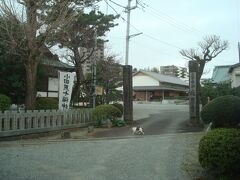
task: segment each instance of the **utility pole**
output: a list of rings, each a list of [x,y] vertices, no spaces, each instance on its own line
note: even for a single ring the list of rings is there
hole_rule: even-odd
[[[132,123],[133,121],[133,109],[132,90],[132,66],[130,65],[128,65],[129,53],[129,42],[131,37],[141,34],[141,33],[136,34],[131,36],[130,33],[130,12],[137,7],[137,0],[136,1],[136,5],[132,7],[131,6],[131,1],[133,0],[128,0],[128,4],[126,8],[127,18],[126,40],[126,47],[125,62],[125,66],[123,66],[123,95],[124,113],[123,111],[124,116],[124,120],[129,123]]]
[[[128,0],[128,6],[126,8],[127,18],[127,22],[126,37],[126,45],[125,60],[125,65],[128,65],[129,49],[130,33],[130,16],[131,8],[130,10],[131,4],[131,0]]]
[[[128,4],[125,11],[127,14],[127,22],[126,37],[126,43],[125,58],[125,65],[128,65],[129,53],[129,44],[130,38],[141,34],[143,33],[139,33],[132,35],[130,35],[130,16],[131,10],[135,9],[136,7],[137,9],[137,2],[136,0],[136,5],[132,7],[131,6],[131,1],[133,0],[128,0]]]
[[[239,59],[239,64],[240,62],[240,42],[238,42],[238,47]]]

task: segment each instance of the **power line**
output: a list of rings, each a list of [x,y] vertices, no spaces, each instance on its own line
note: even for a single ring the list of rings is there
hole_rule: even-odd
[[[164,18],[159,16],[154,13],[150,12],[147,12],[147,13],[156,18],[169,24],[175,27],[176,29],[181,30],[185,32],[189,32],[187,33],[191,32],[196,33],[191,30],[187,28],[185,28],[185,27],[175,23],[175,22],[170,21]]]
[[[106,2],[107,6],[108,6],[118,15],[120,15],[113,6],[110,5],[107,0],[103,0]]]
[[[131,40],[131,42],[137,45],[141,45],[140,46],[145,48],[143,49],[149,50],[153,52],[158,53],[160,52],[162,54],[173,57],[178,57],[176,56],[175,56],[162,50],[155,48],[148,48],[150,47],[145,45],[147,44],[139,43],[141,42],[135,40]],[[125,41],[125,37],[123,36],[109,36],[112,38],[118,39],[122,41]]]
[[[167,23],[171,24],[175,24],[175,26],[179,26],[189,31],[190,31],[200,34],[204,34],[204,33],[194,27],[190,26],[189,25],[179,21],[165,13],[156,9],[145,3],[141,1],[140,1],[143,5],[144,8],[149,8],[147,9],[152,11],[152,13],[153,13],[159,17],[161,18],[165,18],[166,20],[164,21],[170,21]]]
[[[116,5],[125,9],[126,9],[126,7],[111,0],[108,0],[111,2]]]
[[[179,47],[170,43],[166,42],[154,37],[154,36],[149,35],[147,34],[143,34],[143,36],[147,37],[154,40],[166,45],[170,46],[179,50],[183,49]]]
[[[177,46],[172,44],[159,39],[154,37],[155,36],[153,36],[143,33],[142,35],[146,37],[159,42],[166,45],[176,48],[180,50],[181,48]],[[142,32],[140,29],[135,27],[134,25],[130,24],[130,26],[139,32]],[[126,22],[125,18],[124,21]]]
[[[169,46],[177,49],[180,50],[181,48],[173,44],[166,42],[154,37],[155,36],[153,36],[143,33],[143,37],[144,36],[153,40],[158,41],[158,42]],[[127,20],[118,13],[115,9],[116,8],[114,8],[110,5],[109,4],[106,0],[104,0],[111,9],[115,11],[114,12],[118,15],[120,15],[120,17],[126,24],[127,22]],[[139,32],[143,32],[141,30],[130,23],[130,26],[134,29]]]
[[[168,53],[156,48],[150,48],[147,46],[145,46],[146,44],[141,43],[137,41],[133,40],[132,42],[136,44],[142,45],[140,46],[145,48],[143,49],[146,49],[152,51],[156,53],[160,53],[159,52],[162,54],[173,57],[178,57],[173,55],[173,54]]]

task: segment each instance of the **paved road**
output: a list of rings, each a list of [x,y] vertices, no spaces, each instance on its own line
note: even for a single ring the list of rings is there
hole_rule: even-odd
[[[154,135],[174,133],[191,132],[197,132],[203,130],[200,128],[189,127],[189,117],[188,110],[189,106],[187,105],[164,104],[155,103],[149,104],[138,104],[134,103],[134,118],[135,122],[133,125],[121,128],[116,128],[96,133],[94,137],[110,137],[127,136],[131,135],[131,127],[137,124],[141,125],[144,129],[145,135]]]
[[[196,154],[199,140],[202,135],[198,133],[184,133],[195,129],[189,129],[185,126],[188,119],[188,106],[149,104],[134,104],[134,117],[137,122],[143,126],[146,135],[141,137],[137,136],[129,138],[125,136],[131,135],[130,127],[118,128],[95,135],[98,137],[113,136],[121,137],[123,139],[93,140],[88,141],[72,140],[54,142],[30,141],[37,144],[21,144],[21,141],[15,142],[11,142],[7,145],[0,141],[0,180],[29,180],[33,179],[40,180],[130,180],[184,180],[193,179],[181,168],[188,154]],[[197,160],[196,155],[192,159]]]
[[[190,149],[197,144],[201,135],[199,134],[181,134],[177,135],[146,136],[138,138],[132,138],[108,140],[76,141],[56,142],[47,144],[45,143],[39,143],[35,145],[18,145],[14,143],[10,145],[4,145],[0,143],[0,179],[3,180],[63,180],[185,180],[192,179],[182,168],[182,163]]]

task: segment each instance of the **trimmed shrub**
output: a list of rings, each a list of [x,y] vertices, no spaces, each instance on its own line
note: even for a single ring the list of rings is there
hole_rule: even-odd
[[[199,161],[202,167],[215,173],[229,175],[234,175],[235,173],[239,173],[240,161],[240,130],[238,129],[234,129],[228,128],[230,129],[216,129],[209,132],[200,140],[199,147]]]
[[[123,115],[123,105],[119,103],[113,103],[115,104],[111,104],[120,110]]]
[[[122,114],[120,110],[114,106],[112,105],[100,105],[96,107],[93,111],[93,116],[96,121],[98,125],[101,125],[103,120],[111,119],[110,120],[112,121],[118,118],[118,117],[122,117]]]
[[[11,103],[11,99],[7,96],[3,94],[0,94],[0,109],[1,111],[8,110],[10,107]]]
[[[126,125],[126,122],[125,121],[120,119],[117,119],[112,121],[113,126],[121,127]]]
[[[39,97],[38,99],[37,97],[36,104],[36,109],[39,110],[55,109],[58,109],[58,103],[57,99],[48,97]]]
[[[201,114],[202,120],[206,123],[208,123],[212,122],[212,126],[213,128],[224,127],[229,128],[234,127],[238,127],[238,126],[240,122],[240,97],[229,95],[227,96],[223,96],[215,99],[203,107]]]

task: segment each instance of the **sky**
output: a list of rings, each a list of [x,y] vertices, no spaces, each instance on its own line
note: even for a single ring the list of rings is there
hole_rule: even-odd
[[[158,67],[166,65],[173,65],[187,67],[188,61],[181,56],[179,52],[181,49],[198,48],[198,42],[208,35],[216,35],[220,36],[222,40],[228,40],[229,44],[229,48],[206,65],[204,77],[211,77],[214,66],[221,65],[231,65],[239,62],[237,44],[240,39],[240,0],[166,0],[138,0],[144,7],[139,6],[139,7],[131,11],[130,30],[130,34],[142,33],[144,34],[131,38],[130,42],[129,57],[129,64],[137,68],[147,68]],[[99,3],[99,9],[106,14],[120,14],[121,18],[116,21],[119,25],[111,29],[111,31],[107,33],[105,38],[110,41],[106,44],[108,51],[117,55],[121,64],[125,64],[125,52],[126,22],[127,16],[123,8],[113,3],[114,2],[125,7],[128,0],[106,0]],[[135,0],[130,1],[133,7],[136,3]]]

